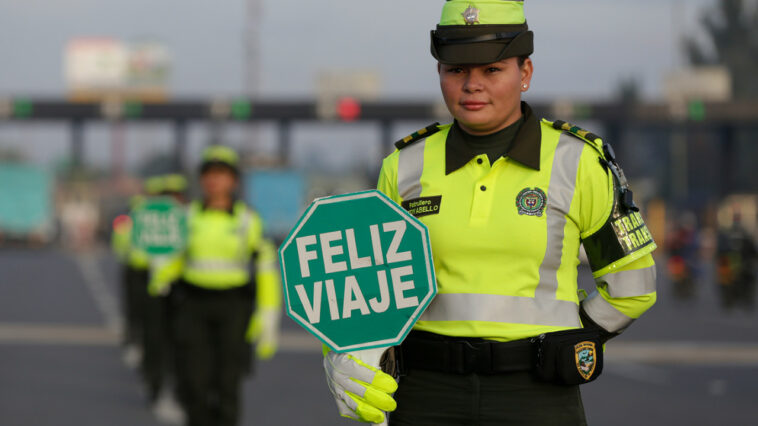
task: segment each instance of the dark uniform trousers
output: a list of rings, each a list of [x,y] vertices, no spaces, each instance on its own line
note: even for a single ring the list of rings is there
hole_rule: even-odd
[[[186,412],[189,426],[232,426],[237,424],[239,415],[239,396],[244,367],[243,353],[244,337],[252,311],[253,294],[251,285],[228,290],[207,290],[181,282],[173,290],[179,292],[172,296],[173,303],[177,386],[180,400]]]
[[[142,335],[144,327],[145,305],[148,297],[147,288],[149,278],[147,269],[139,269],[129,265],[124,265],[122,271],[123,281],[123,294],[124,298],[123,309],[126,320],[125,343],[142,345]]]
[[[488,375],[478,374],[454,374],[417,370],[408,370],[407,375],[401,377],[398,390],[394,397],[397,402],[397,409],[389,415],[389,426],[444,426],[448,425],[471,426],[501,426],[506,425],[529,426],[563,426],[586,425],[586,421],[579,386],[556,385],[539,381],[528,372],[520,372]]]
[[[173,340],[170,330],[170,296],[168,297],[148,297],[145,306],[145,324],[143,338],[143,356],[142,371],[148,390],[150,400],[155,401],[164,385],[168,382],[169,376],[173,374],[172,360]]]

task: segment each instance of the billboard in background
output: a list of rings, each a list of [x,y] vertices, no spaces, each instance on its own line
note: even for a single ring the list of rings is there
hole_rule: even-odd
[[[66,46],[64,62],[64,73],[67,86],[70,92],[89,91],[116,90],[126,86],[129,55],[127,46],[123,42],[113,39],[103,38],[72,39]]]
[[[244,197],[263,218],[266,228],[266,234],[279,238],[286,236],[297,221],[306,204],[306,178],[300,173],[296,171],[283,169],[271,169],[269,170],[256,170],[246,173],[244,183],[245,192]]]
[[[156,41],[142,41],[130,43],[110,38],[80,38],[69,41],[65,49],[64,58],[64,76],[70,98],[75,101],[97,101],[106,98],[117,97],[147,101],[161,101],[166,99],[168,79],[170,74],[170,52],[164,44]]]

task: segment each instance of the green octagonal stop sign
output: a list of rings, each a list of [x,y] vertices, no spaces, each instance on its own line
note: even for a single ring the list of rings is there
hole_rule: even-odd
[[[152,197],[139,204],[130,215],[134,224],[132,235],[132,245],[150,255],[169,255],[180,251],[185,247],[187,239],[187,227],[185,209],[170,197]]]
[[[288,315],[336,352],[342,352],[397,345],[403,340],[437,292],[431,249],[427,227],[382,193],[373,190],[318,199],[311,204],[279,249],[286,306]]]

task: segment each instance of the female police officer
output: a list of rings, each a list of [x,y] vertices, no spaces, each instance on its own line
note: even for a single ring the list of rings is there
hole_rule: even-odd
[[[211,146],[204,151],[200,172],[203,200],[191,203],[188,214],[188,241],[186,250],[175,259],[156,268],[150,284],[153,295],[164,292],[168,283],[177,280],[172,290],[172,326],[174,333],[178,392],[190,426],[231,426],[237,424],[239,416],[239,386],[246,368],[244,347],[246,338],[257,341],[258,358],[269,358],[275,353],[281,300],[274,248],[262,238],[263,224],[258,215],[235,196],[239,183],[238,155],[225,146]],[[251,325],[254,298],[258,307]]]
[[[655,302],[655,268],[650,254],[656,247],[631,198],[631,192],[610,148],[596,136],[564,122],[539,121],[520,96],[531,85],[533,37],[526,24],[521,1],[485,0],[450,0],[445,3],[438,28],[431,33],[431,52],[437,60],[441,91],[455,123],[430,126],[396,143],[398,149],[384,160],[377,188],[417,216],[429,229],[439,292],[402,345],[393,349],[400,374],[394,401],[390,395],[396,387],[386,374],[348,354],[326,353],[327,379],[343,415],[364,421],[382,422],[384,411],[390,411],[390,425],[552,424],[573,425],[586,423],[578,385],[595,379],[602,369],[602,343],[623,330]],[[580,243],[585,246],[598,289],[581,301],[577,289],[577,268]],[[410,207],[420,199],[437,207],[416,212]]]

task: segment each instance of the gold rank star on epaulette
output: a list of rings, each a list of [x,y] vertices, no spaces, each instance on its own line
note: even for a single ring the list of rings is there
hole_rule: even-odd
[[[427,137],[439,131],[439,123],[435,121],[435,123],[417,131],[406,137],[394,143],[395,147],[400,150],[406,147],[419,140]]]

